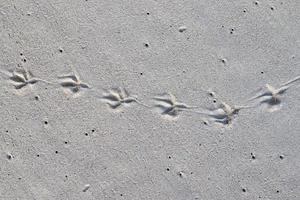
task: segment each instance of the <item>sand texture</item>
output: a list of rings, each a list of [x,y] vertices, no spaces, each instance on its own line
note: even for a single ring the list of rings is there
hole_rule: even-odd
[[[0,0],[0,200],[99,200],[103,199],[160,200],[300,200],[300,192],[300,4],[300,0],[262,0],[258,1],[240,0],[175,0],[169,1],[151,0]]]

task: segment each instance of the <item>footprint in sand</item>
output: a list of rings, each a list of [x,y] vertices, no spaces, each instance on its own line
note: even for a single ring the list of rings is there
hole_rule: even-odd
[[[1,71],[1,73],[7,76],[8,76],[9,80],[17,91],[30,87],[34,85],[38,82],[44,82],[48,84],[54,84],[50,82],[40,78],[35,77],[30,70],[29,70],[24,67],[20,67],[22,68],[17,68],[13,70],[3,71]]]
[[[162,93],[164,94],[154,97],[153,98],[154,102],[155,101],[154,107],[159,109],[159,110],[161,114],[166,116],[177,117],[179,113],[179,112],[186,111],[191,111],[191,109],[199,108],[196,106],[190,106],[184,103],[177,101],[177,98],[171,93]]]
[[[128,91],[124,88],[119,87],[117,88],[113,88],[108,90],[100,97],[99,98],[110,106],[110,108],[115,109],[116,109],[122,106],[126,106],[133,103],[136,103],[145,107],[149,107],[138,100],[136,96],[130,95]]]
[[[58,77],[61,81],[60,80],[60,85],[62,86],[66,93],[70,93],[75,96],[78,96],[81,91],[85,89],[91,89],[91,86],[86,83],[82,82],[82,81],[78,72],[72,67],[72,73],[70,74],[58,76]]]
[[[205,124],[208,124],[208,122],[212,122],[217,123],[224,125],[231,125],[233,121],[237,116],[239,114],[240,110],[245,109],[254,108],[251,106],[243,106],[231,105],[217,97],[215,92],[209,92],[210,96],[214,98],[214,102],[216,103],[217,101],[219,102],[214,108],[203,111],[196,111],[197,113],[202,114],[206,116],[205,121],[204,119]]]
[[[247,100],[249,101],[258,100],[258,105],[262,105],[263,104],[267,106],[267,111],[271,112],[276,111],[280,109],[282,105],[282,100],[283,96],[287,91],[295,82],[300,80],[300,76],[298,76],[280,85],[279,89],[278,87],[277,89],[269,84],[267,84],[265,85],[265,89],[264,91],[257,94],[249,99]],[[258,90],[262,90],[264,89],[260,89]]]

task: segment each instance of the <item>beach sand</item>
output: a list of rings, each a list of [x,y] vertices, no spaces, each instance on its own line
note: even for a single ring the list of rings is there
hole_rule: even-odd
[[[26,199],[47,200],[57,199],[84,200],[100,199],[225,200],[284,199],[295,200],[300,198],[300,101],[299,35],[300,2],[295,0],[280,1],[216,0],[159,1],[155,0],[128,1],[69,0],[21,1],[0,0],[0,7],[0,151],[0,200]]]

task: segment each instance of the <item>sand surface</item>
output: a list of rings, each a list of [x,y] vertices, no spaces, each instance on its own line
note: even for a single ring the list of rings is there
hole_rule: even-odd
[[[150,0],[0,0],[0,182],[0,200],[57,200],[141,199],[166,200],[249,200],[261,199],[270,200],[300,200],[300,79],[299,55],[300,41],[300,0],[262,0],[258,1],[240,0],[202,0],[172,1]]]

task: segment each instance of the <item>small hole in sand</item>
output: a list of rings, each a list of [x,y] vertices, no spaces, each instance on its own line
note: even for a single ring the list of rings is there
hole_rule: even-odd
[[[85,136],[88,136],[88,133],[85,133]]]
[[[166,168],[167,171],[170,171],[170,168]]]
[[[144,46],[148,48],[149,46],[149,44],[148,43],[144,43]]]
[[[270,8],[273,12],[274,8],[274,7],[270,7]]]
[[[44,124],[47,125],[48,123],[48,121],[44,121]]]
[[[40,155],[38,154],[35,156],[40,157]]]
[[[11,154],[7,154],[6,156],[8,160],[11,160],[12,159],[12,155]]]
[[[66,141],[63,143],[68,144],[68,142]]]
[[[58,151],[55,151],[56,154],[58,154]]]
[[[284,156],[282,155],[279,156],[280,159],[284,159]]]
[[[141,75],[143,75],[142,71],[140,74]]]
[[[181,171],[177,173],[178,176],[182,178],[183,178],[184,175],[183,172],[182,173]]]
[[[241,189],[243,190],[241,191],[246,192],[246,189],[244,188]]]
[[[148,12],[145,14],[150,15],[150,13]]]

